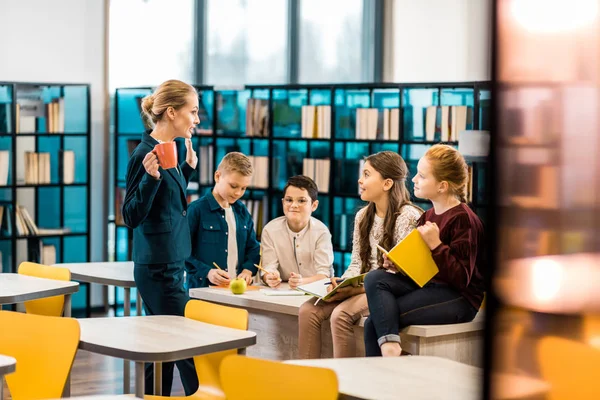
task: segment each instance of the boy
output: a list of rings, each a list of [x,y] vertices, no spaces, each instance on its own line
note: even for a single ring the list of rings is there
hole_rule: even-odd
[[[244,154],[237,152],[229,152],[221,161],[215,173],[215,185],[212,191],[190,204],[187,211],[192,243],[192,253],[185,263],[188,279],[188,288],[205,287],[212,285],[229,285],[230,279],[243,278],[249,285],[257,269],[254,265],[259,263],[260,255],[260,245],[256,239],[252,217],[243,203],[239,201],[252,179],[253,169],[251,162]],[[217,264],[221,269],[214,268],[213,262]]]
[[[313,180],[305,176],[296,176],[289,178],[283,192],[283,206],[284,216],[272,220],[263,229],[261,239],[263,268],[272,273],[266,274],[261,272],[262,280],[272,287],[277,287],[282,281],[288,281],[291,288],[333,276],[333,270],[332,266],[334,259],[331,235],[326,225],[310,215],[318,208],[318,188]]]

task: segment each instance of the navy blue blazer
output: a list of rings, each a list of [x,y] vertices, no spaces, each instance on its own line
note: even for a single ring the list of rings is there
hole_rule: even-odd
[[[133,229],[133,262],[144,264],[158,264],[182,261],[190,255],[191,249],[190,232],[186,216],[187,212],[186,187],[194,170],[185,160],[179,165],[180,172],[175,168],[165,170],[159,167],[161,177],[157,180],[146,172],[142,162],[147,153],[151,152],[158,142],[148,134],[144,132],[141,142],[133,152],[127,167],[126,186],[126,194],[122,209],[122,213],[125,224]]]

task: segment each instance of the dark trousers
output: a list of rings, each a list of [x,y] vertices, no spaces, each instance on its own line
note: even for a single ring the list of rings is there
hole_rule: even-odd
[[[367,274],[364,285],[367,296],[370,315],[364,324],[364,335],[366,356],[382,356],[380,346],[386,342],[400,342],[399,330],[411,325],[427,325],[460,323],[472,321],[478,311],[455,289],[445,284],[431,282],[420,288],[409,278],[401,274],[391,274],[382,269],[378,269]]]
[[[134,264],[134,277],[137,287],[142,298],[147,315],[174,315],[183,316],[186,304],[189,298],[183,287],[183,281],[184,261],[165,264]],[[198,379],[192,358],[181,361],[162,363],[162,396],[170,396],[173,379],[174,364],[179,370],[186,396],[193,394],[198,390]],[[153,363],[146,363],[145,376],[145,394],[153,394]]]

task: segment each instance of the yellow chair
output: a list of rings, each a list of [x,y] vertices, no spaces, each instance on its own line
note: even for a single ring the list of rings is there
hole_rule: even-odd
[[[145,400],[188,399],[225,399],[219,374],[219,368],[222,360],[227,356],[237,354],[236,350],[228,350],[194,357],[194,362],[200,386],[197,392],[190,396],[184,397],[168,397],[145,395]],[[211,324],[235,329],[248,330],[248,310],[224,306],[199,300],[190,300],[186,305],[184,317]]]
[[[308,399],[333,400],[338,399],[338,381],[336,373],[332,369],[286,364],[274,361],[259,359],[236,355],[232,355],[224,359],[221,364],[221,379],[227,400],[244,400],[251,399],[274,400],[284,399],[289,400],[304,400]]]
[[[18,273],[24,275],[42,278],[65,281],[70,281],[71,277],[70,270],[66,268],[48,266],[31,262],[22,262],[19,266]],[[27,313],[48,316],[62,316],[64,311],[64,295],[60,295],[52,297],[29,301],[25,302],[25,308]]]
[[[53,398],[61,397],[78,348],[80,336],[80,326],[76,319],[42,316],[0,310],[0,354],[11,356],[17,360],[16,371],[5,378],[13,400],[29,400]]]
[[[551,388],[546,399],[551,400],[573,399],[582,400],[595,400],[600,399],[600,381],[598,377],[598,366],[600,366],[600,351],[582,343],[556,337],[543,337],[538,344],[538,356],[539,366],[543,380],[549,384]]]

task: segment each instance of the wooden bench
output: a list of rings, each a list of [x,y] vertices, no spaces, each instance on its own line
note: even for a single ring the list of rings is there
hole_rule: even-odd
[[[298,315],[300,306],[311,297],[307,296],[267,296],[257,291],[249,291],[241,295],[234,295],[227,289],[199,288],[190,290],[190,297],[235,307],[247,309],[249,313],[249,330],[257,333],[257,345],[247,348],[247,355],[257,357],[276,360],[290,360],[298,358]],[[473,322],[464,324],[421,326],[411,326],[401,332],[403,349],[415,355],[434,355],[477,366],[482,366],[483,334],[483,312]],[[333,356],[331,332],[329,322],[322,325],[322,357],[329,358]],[[364,356],[364,340],[363,329],[364,319],[355,326],[355,335],[357,343],[357,356]]]
[[[413,325],[403,329],[400,333],[403,350],[413,355],[426,355],[443,357],[467,364],[480,367],[483,365],[483,337],[485,321],[485,311],[480,311],[472,322],[466,323],[442,325]],[[364,355],[364,323],[367,318],[362,318],[354,328],[357,350]]]

